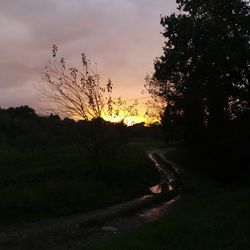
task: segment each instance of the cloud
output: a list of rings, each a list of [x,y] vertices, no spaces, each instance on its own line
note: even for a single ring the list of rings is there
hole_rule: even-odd
[[[69,62],[74,64],[80,61],[80,55],[84,50],[93,62],[98,62],[98,68],[106,80],[110,76],[115,82],[119,90],[126,89],[126,95],[137,96],[143,87],[145,74],[153,70],[153,59],[157,56],[161,56],[163,39],[161,35],[160,14],[168,14],[175,10],[175,0],[83,0],[45,0],[41,1],[27,0],[9,0],[0,2],[0,89],[6,91],[10,89],[8,99],[0,94],[0,105],[25,105],[25,98],[15,98],[25,89],[24,97],[26,94],[31,104],[35,92],[30,83],[36,81],[39,77],[34,68],[43,67],[47,60],[53,43],[57,43],[59,47],[59,52],[67,58]]]
[[[14,62],[12,63],[0,64],[0,77],[1,75],[0,82],[0,89],[5,89],[20,86],[24,85],[26,81],[30,79],[30,77],[34,77],[35,71],[27,66],[24,62],[22,63],[18,63]]]
[[[17,87],[10,87],[7,89],[1,89],[0,92],[0,108],[7,108],[11,106],[16,106],[27,105],[31,106],[36,109],[40,107],[40,105],[38,101],[38,96],[32,83],[29,82],[24,85]]]

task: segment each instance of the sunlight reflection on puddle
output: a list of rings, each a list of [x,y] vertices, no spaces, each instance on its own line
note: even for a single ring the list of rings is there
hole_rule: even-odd
[[[155,194],[160,194],[161,192],[161,187],[158,183],[158,185],[153,186],[149,188],[152,193]]]
[[[162,184],[158,184],[149,188],[150,192],[154,194],[158,194],[165,193],[168,191],[170,191],[174,189],[172,185],[171,184],[163,183]]]

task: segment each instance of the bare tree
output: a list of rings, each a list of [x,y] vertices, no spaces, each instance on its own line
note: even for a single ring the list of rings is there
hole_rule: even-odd
[[[64,58],[57,59],[57,46],[53,44],[52,54],[53,52],[53,59],[49,61],[42,72],[42,85],[40,85],[40,89],[42,100],[52,104],[54,110],[61,115],[71,117],[76,119],[91,120],[102,116],[105,108],[109,110],[112,103],[111,93],[112,91],[112,83],[110,79],[106,85],[100,83],[100,76],[92,67],[90,60],[87,59],[84,53],[81,54],[82,65],[79,69],[75,67],[67,67],[66,63]]]
[[[81,55],[81,66],[79,69],[75,67],[69,67],[67,66],[64,58],[58,59],[57,54],[58,49],[56,45],[53,45],[52,52],[53,59],[49,61],[42,72],[42,85],[39,85],[42,100],[53,105],[51,110],[63,116],[70,117],[76,119],[90,120],[101,117],[108,120],[123,122],[127,116],[132,116],[137,114],[136,106],[138,105],[137,101],[130,105],[127,105],[126,101],[123,101],[121,97],[117,98],[113,98],[112,95],[113,85],[110,78],[106,84],[100,84],[100,75],[93,69],[90,61],[83,52]]]

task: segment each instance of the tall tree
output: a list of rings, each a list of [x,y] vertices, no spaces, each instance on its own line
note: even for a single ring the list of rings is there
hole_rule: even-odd
[[[237,117],[240,112],[249,110],[250,93],[249,80],[250,71],[249,64],[249,30],[250,24],[249,5],[246,1],[240,0],[221,0],[223,1],[209,0],[205,1],[199,0],[177,0],[179,10],[181,14],[174,14],[167,16],[161,18],[161,24],[164,28],[163,36],[166,38],[164,49],[164,54],[155,60],[155,72],[153,76],[156,80],[154,85],[149,86],[149,90],[154,89],[155,94],[165,97],[169,104],[167,108],[176,114],[182,114],[184,119],[185,125],[189,130],[193,134],[207,125],[214,131],[220,132],[227,120]]]

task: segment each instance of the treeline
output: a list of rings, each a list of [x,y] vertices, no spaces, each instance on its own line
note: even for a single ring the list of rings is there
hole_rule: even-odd
[[[48,152],[55,151],[62,148],[69,147],[77,147],[86,152],[97,160],[101,154],[106,157],[110,157],[116,153],[120,145],[133,138],[140,138],[161,136],[160,128],[157,126],[145,127],[144,124],[137,124],[131,127],[127,127],[124,123],[112,123],[105,121],[101,118],[94,119],[90,121],[85,121],[83,120],[77,121],[67,118],[62,119],[57,115],[51,114],[48,116],[41,116],[36,114],[35,110],[27,106],[20,106],[20,107],[4,109],[0,109],[0,148],[14,148],[23,151],[29,151],[35,156],[41,152]]]
[[[1,147],[9,147],[18,149],[23,150],[31,150],[34,154],[38,151],[45,150],[52,148],[54,149],[63,145],[68,145],[73,143],[77,143],[77,136],[72,135],[71,130],[78,125],[69,119],[61,120],[59,116],[51,114],[50,116],[41,116],[37,115],[33,109],[27,106],[22,106],[16,108],[0,109],[0,143]]]

